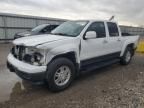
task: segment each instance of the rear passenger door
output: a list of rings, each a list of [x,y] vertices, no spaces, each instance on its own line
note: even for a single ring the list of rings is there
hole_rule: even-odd
[[[118,25],[116,23],[112,22],[107,22],[108,32],[108,36],[109,36],[107,41],[108,41],[106,48],[107,46],[107,53],[110,53],[108,54],[113,53],[120,53],[122,46],[122,39],[120,33],[119,35]]]

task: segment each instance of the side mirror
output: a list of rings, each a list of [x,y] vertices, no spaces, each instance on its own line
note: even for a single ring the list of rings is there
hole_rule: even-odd
[[[94,31],[88,31],[85,36],[85,39],[95,39],[97,37],[97,33]]]

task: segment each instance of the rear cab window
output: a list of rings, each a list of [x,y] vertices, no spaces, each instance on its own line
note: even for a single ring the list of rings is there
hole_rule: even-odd
[[[112,22],[107,22],[107,23],[109,34],[110,37],[118,37],[119,35],[119,31],[116,23]]]

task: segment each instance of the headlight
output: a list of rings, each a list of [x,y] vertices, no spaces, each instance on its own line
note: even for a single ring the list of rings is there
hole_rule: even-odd
[[[27,48],[26,51],[26,53],[24,57],[24,61],[34,65],[40,66],[44,64],[45,64],[45,51],[43,50],[32,48]]]
[[[31,61],[35,64],[33,65],[42,65],[44,62],[44,57],[41,53],[35,52],[37,53],[34,53],[32,58],[33,60]]]

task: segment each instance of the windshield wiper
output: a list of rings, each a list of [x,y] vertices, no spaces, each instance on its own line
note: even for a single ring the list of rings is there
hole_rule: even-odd
[[[54,35],[67,36],[74,37],[74,35],[72,35],[64,33],[50,33],[50,34]]]
[[[72,35],[71,35],[63,33],[52,33],[50,34],[56,35],[67,36],[74,36]]]
[[[60,33],[53,33],[51,34],[58,35],[66,35],[68,34]]]

